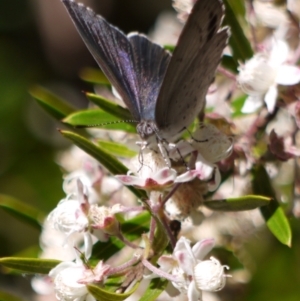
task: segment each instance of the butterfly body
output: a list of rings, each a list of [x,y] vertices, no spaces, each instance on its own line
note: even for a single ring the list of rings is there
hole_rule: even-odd
[[[134,118],[138,122],[137,131],[144,142],[152,148],[159,142],[173,142],[193,121],[205,105],[205,98],[208,88],[212,81],[228,38],[228,32],[227,28],[219,29],[224,14],[222,2],[218,0],[198,0],[194,6],[180,36],[172,57],[167,51],[144,36],[139,34],[131,34],[127,36],[100,16],[95,14],[92,10],[72,0],[62,0],[81,36],[100,67],[122,98]]]

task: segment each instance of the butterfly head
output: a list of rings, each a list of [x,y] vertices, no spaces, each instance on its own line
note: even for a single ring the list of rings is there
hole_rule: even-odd
[[[150,120],[142,120],[137,126],[137,131],[140,136],[143,140],[150,141],[156,136],[157,136],[157,127],[154,121]]]

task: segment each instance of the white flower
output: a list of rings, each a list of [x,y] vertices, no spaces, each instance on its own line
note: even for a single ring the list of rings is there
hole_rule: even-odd
[[[224,287],[226,280],[226,276],[224,273],[224,268],[229,268],[226,266],[222,266],[218,260],[212,257],[208,260],[203,261],[203,259],[214,246],[214,239],[205,239],[196,243],[191,249],[190,242],[185,237],[181,237],[178,241],[172,255],[164,255],[159,258],[158,263],[162,271],[172,275],[172,285],[182,293],[187,294],[189,301],[196,301],[201,300],[202,291],[218,291]]]
[[[48,215],[48,220],[53,224],[54,228],[62,232],[67,235],[69,235],[75,232],[82,232],[87,228],[89,223],[86,214],[82,211],[81,206],[78,200],[62,200],[53,211]]]
[[[97,205],[90,205],[88,201],[87,197],[84,193],[84,187],[81,181],[77,179],[77,186],[78,190],[77,195],[77,199],[71,200],[66,199],[60,202],[56,208],[51,212],[48,217],[48,221],[52,224],[53,228],[65,234],[69,238],[72,234],[84,232],[83,233],[85,251],[85,255],[88,259],[90,257],[93,243],[91,234],[90,229],[90,222],[88,216],[91,207],[95,206]]]
[[[285,63],[288,55],[288,47],[286,43],[279,40],[273,43],[273,47],[270,55],[260,53],[253,56],[253,58],[247,61],[245,65],[239,67],[239,74],[237,80],[244,92],[249,95],[244,104],[242,111],[244,113],[252,113],[262,106],[264,100],[270,113],[274,112],[278,92],[277,89],[277,84],[286,85],[294,85],[300,81],[300,70],[298,67],[289,65]]]
[[[57,299],[61,301],[91,301],[96,299],[93,296],[89,294],[85,284],[80,283],[79,280],[83,278],[84,276],[85,267],[81,263],[67,262],[61,262],[57,267],[50,271],[49,276],[53,278],[54,288]]]
[[[110,235],[118,235],[120,231],[120,224],[116,217],[115,218],[115,214],[122,212],[123,208],[120,204],[116,204],[111,207],[111,208],[103,206],[95,206],[91,207],[91,209],[89,213],[89,217],[91,221],[91,224],[94,229],[99,229],[106,233]]]
[[[257,20],[263,25],[267,27],[273,28],[277,28],[285,26],[287,26],[289,22],[288,16],[285,9],[282,7],[277,6],[272,3],[258,0],[257,0],[253,2],[253,6]]]
[[[54,288],[56,294],[56,298],[61,301],[97,301],[88,291],[85,284],[103,281],[106,277],[108,271],[111,268],[107,265],[105,265],[101,260],[93,270],[86,268],[81,261],[77,258],[77,262],[63,262],[58,265],[50,271],[49,276],[53,278]]]
[[[123,175],[116,175],[115,177],[121,181],[124,185],[132,185],[141,189],[150,190],[157,190],[155,191],[163,190],[170,187],[174,182],[176,178],[177,174],[177,172],[173,169],[169,169],[168,167],[164,167],[164,168],[159,169],[155,172],[151,173],[146,173],[144,178],[143,175],[139,176]]]

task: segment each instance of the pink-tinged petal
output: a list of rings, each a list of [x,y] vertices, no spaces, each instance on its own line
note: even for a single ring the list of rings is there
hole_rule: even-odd
[[[208,253],[212,250],[215,244],[215,240],[213,239],[203,239],[195,244],[192,249],[194,255],[196,259],[201,260],[203,260]]]
[[[196,260],[193,254],[192,250],[190,246],[190,241],[185,238],[186,237],[181,237],[177,242],[175,247],[174,250],[173,255],[176,259],[178,262],[180,267],[187,275],[191,275],[193,271],[193,268],[196,263]]]
[[[277,84],[286,85],[292,85],[296,84],[300,82],[300,68],[290,65],[283,65],[279,67],[277,72],[276,81]]]
[[[163,270],[165,272],[170,272],[177,264],[177,263],[172,256],[168,255],[163,255],[158,259],[157,263],[159,264],[161,270]]]
[[[191,281],[190,285],[189,285],[187,294],[188,298],[188,301],[202,301],[202,292],[199,290],[198,290],[194,281]]]
[[[115,175],[116,180],[117,179],[125,185],[130,185],[143,186],[145,184],[145,180],[138,177],[127,175]]]
[[[247,114],[256,112],[256,110],[260,108],[263,104],[263,99],[262,95],[255,95],[251,96],[248,96],[248,97],[244,103],[243,108],[242,106],[241,112]]]
[[[166,168],[160,169],[153,177],[154,180],[158,182],[158,183],[162,185],[169,182],[173,182],[175,179],[177,175],[177,172],[173,169],[171,169],[167,167]]]
[[[174,253],[179,252],[188,252],[192,257],[194,256],[192,252],[192,250],[190,246],[190,240],[189,240],[183,236],[178,240],[174,249]]]
[[[193,171],[191,170],[189,171],[188,171],[182,174],[176,178],[174,182],[177,183],[183,183],[188,182],[196,178],[197,174]]]
[[[206,163],[199,161],[195,163],[197,177],[201,180],[208,180],[211,176],[215,168],[215,166],[206,162]]]
[[[273,113],[274,109],[275,109],[276,101],[278,93],[278,91],[276,85],[272,85],[267,92],[264,99],[269,113]]]

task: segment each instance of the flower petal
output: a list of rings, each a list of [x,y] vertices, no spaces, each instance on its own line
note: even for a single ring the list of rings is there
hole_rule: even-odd
[[[264,99],[269,113],[272,113],[274,110],[276,104],[277,94],[278,96],[278,91],[276,85],[272,85],[267,92]]]
[[[262,95],[254,95],[252,96],[248,96],[241,110],[241,112],[247,114],[255,112],[255,111],[261,107],[263,103],[263,99]]]
[[[194,255],[196,259],[201,260],[203,260],[206,255],[212,250],[215,244],[215,243],[214,239],[210,238],[212,239],[204,239],[198,242],[193,246],[192,250]]]
[[[167,167],[166,167],[159,170],[158,171],[154,176],[153,179],[158,182],[158,183],[162,185],[169,182],[174,181],[177,175],[177,172],[173,169],[171,169]]]
[[[159,264],[161,270],[163,270],[165,272],[169,272],[176,266],[176,262],[173,258],[172,256],[168,255],[163,255],[158,259],[157,263]]]
[[[276,78],[276,82],[277,84],[286,85],[292,85],[296,84],[300,82],[300,68],[290,65],[283,65],[279,67],[278,70]]]
[[[189,285],[187,294],[188,296],[188,300],[191,301],[202,301],[202,293],[201,291],[197,289],[196,284],[194,281],[191,281],[190,285]]]
[[[181,269],[188,275],[192,275],[194,265],[196,264],[196,260],[193,254],[192,250],[190,246],[190,241],[184,237],[181,237],[177,242],[175,247],[174,250],[173,255],[177,260],[179,264]]]

